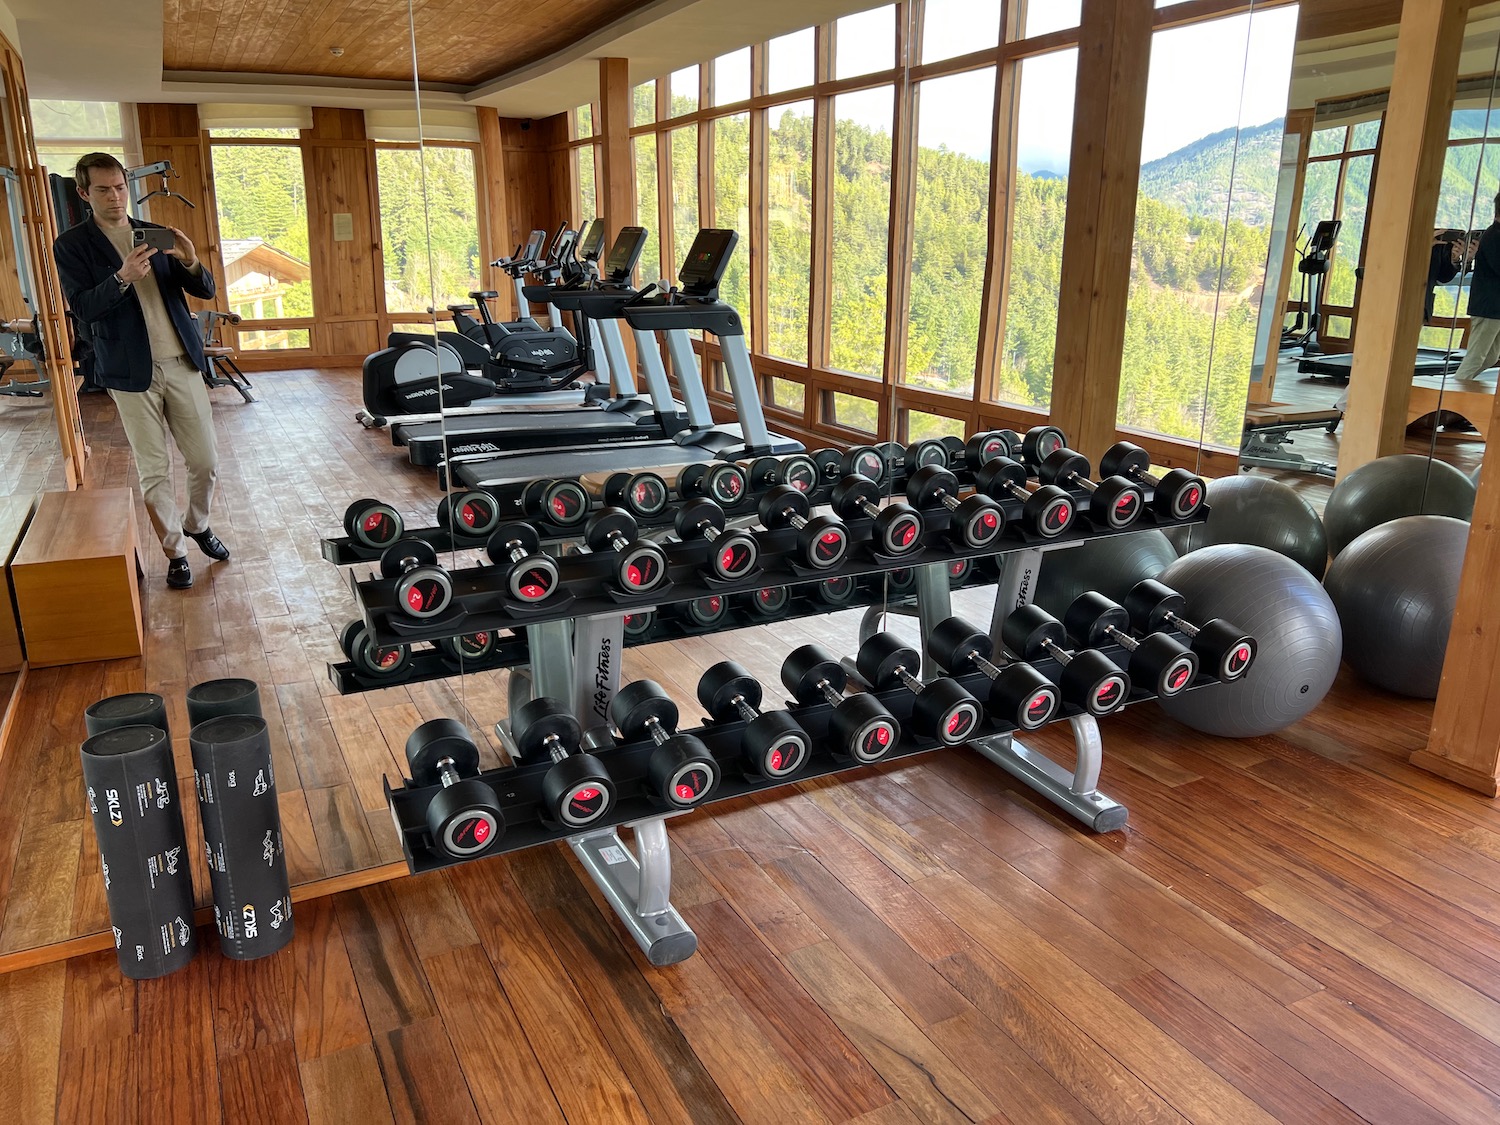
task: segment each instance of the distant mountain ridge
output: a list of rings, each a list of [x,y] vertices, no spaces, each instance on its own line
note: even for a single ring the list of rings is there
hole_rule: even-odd
[[[1148,196],[1171,205],[1193,217],[1223,218],[1233,177],[1233,217],[1250,225],[1269,225],[1274,207],[1284,122],[1280,117],[1264,124],[1244,129],[1228,128],[1205,136],[1171,153],[1141,166],[1140,191]]]

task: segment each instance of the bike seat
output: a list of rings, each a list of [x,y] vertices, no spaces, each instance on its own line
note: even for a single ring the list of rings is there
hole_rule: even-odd
[[[498,297],[498,292],[492,291],[473,291],[468,295],[475,300],[483,300],[494,299]]]
[[[475,310],[476,306],[472,304],[462,303],[460,304],[452,304],[445,306],[448,311],[455,313],[466,313]]]

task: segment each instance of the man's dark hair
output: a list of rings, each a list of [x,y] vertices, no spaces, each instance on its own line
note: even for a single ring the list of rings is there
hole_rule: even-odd
[[[109,153],[101,152],[92,152],[81,157],[75,167],[75,178],[78,189],[86,194],[90,186],[90,170],[94,168],[118,170],[122,175],[126,175],[126,169],[118,159]]]

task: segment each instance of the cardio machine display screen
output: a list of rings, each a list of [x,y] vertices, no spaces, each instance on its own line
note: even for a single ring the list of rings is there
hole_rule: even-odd
[[[648,234],[644,228],[637,226],[628,226],[621,229],[612,247],[604,268],[605,275],[613,280],[622,281],[628,278],[643,250]]]
[[[520,259],[530,261],[539,259],[546,244],[547,234],[546,230],[532,230]]]
[[[596,219],[591,225],[584,240],[579,247],[578,256],[587,259],[591,258],[596,260],[603,249],[605,232],[604,224]]]
[[[684,290],[711,290],[719,284],[738,239],[736,231],[721,229],[704,229],[699,231],[690,248],[680,271],[678,280]]]

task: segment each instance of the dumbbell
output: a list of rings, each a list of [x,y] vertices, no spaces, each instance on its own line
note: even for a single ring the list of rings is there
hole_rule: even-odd
[[[703,496],[686,501],[676,513],[675,530],[684,541],[702,537],[713,546],[708,565],[715,576],[726,581],[735,581],[744,578],[757,568],[760,555],[759,545],[754,535],[743,529],[726,529],[726,516],[719,504]]]
[[[794,487],[803,493],[811,492],[819,482],[820,470],[814,461],[805,454],[794,454],[781,457],[769,456],[757,458],[747,464],[741,462],[741,467],[745,468],[749,486],[752,491],[758,492],[780,484]]]
[[[1005,516],[1000,507],[987,497],[977,493],[962,501],[957,500],[959,485],[956,476],[947,469],[934,465],[921,468],[907,479],[907,498],[918,510],[941,506],[952,514],[947,534],[967,548],[982,548],[994,542],[1005,529]]]
[[[1045,538],[1055,537],[1068,530],[1074,520],[1075,508],[1072,496],[1063,489],[1051,484],[1041,484],[1034,491],[1026,487],[1029,474],[1025,465],[1006,456],[994,456],[975,472],[976,487],[980,492],[997,499],[1007,495],[1023,502],[1023,518],[1037,534]]]
[[[1155,632],[1165,625],[1176,629],[1188,637],[1191,648],[1213,671],[1221,682],[1231,682],[1240,678],[1249,670],[1257,651],[1257,642],[1225,619],[1215,618],[1196,625],[1182,618],[1187,609],[1184,596],[1155,579],[1145,579],[1135,585],[1124,598],[1123,605],[1135,630],[1144,633]]]
[[[1045,656],[1053,657],[1063,668],[1060,685],[1064,700],[1079,706],[1095,716],[1104,716],[1117,710],[1128,701],[1131,686],[1129,676],[1097,649],[1067,650],[1064,646],[1067,634],[1063,624],[1036,604],[1029,604],[1018,608],[1007,616],[1001,630],[1002,642],[1008,650],[1022,659],[1031,662]]]
[[[840,575],[814,583],[811,588],[812,595],[816,601],[824,605],[836,608],[841,608],[852,604],[857,598],[859,591],[859,583],[857,577],[850,575]]]
[[[550,597],[558,587],[560,577],[556,560],[540,551],[540,537],[533,526],[523,523],[511,523],[500,526],[487,540],[486,551],[492,562],[503,568],[504,581],[509,594],[516,600],[529,603],[540,602]]]
[[[395,600],[401,611],[408,616],[424,619],[436,616],[448,608],[453,596],[452,580],[446,571],[437,564],[437,553],[430,543],[414,538],[405,538],[397,541],[385,549],[380,558],[380,570],[383,577],[396,579]]]
[[[590,503],[587,493],[579,483],[573,480],[536,480],[529,483],[522,492],[522,507],[525,514],[533,518],[548,521],[560,527],[573,527],[582,522],[588,515]]]
[[[815,451],[810,456],[818,470],[818,480],[820,484],[831,483],[843,475],[841,468],[843,454],[838,450],[830,447],[826,447]]]
[[[948,468],[950,455],[948,444],[941,439],[924,439],[908,445],[904,451],[903,464],[908,474],[928,465],[935,465]]]
[[[351,503],[344,514],[343,525],[347,534],[362,546],[381,551],[400,539],[404,533],[404,522],[400,514],[393,507],[378,500],[366,498]]]
[[[1061,705],[1061,697],[1055,684],[1029,663],[1005,660],[999,665],[992,662],[994,647],[990,637],[955,615],[939,622],[928,636],[928,651],[937,665],[954,676],[977,669],[990,679],[991,684],[986,706],[992,715],[1023,730],[1035,730],[1052,721]]]
[[[1107,476],[1097,484],[1088,478],[1092,467],[1086,457],[1066,448],[1053,450],[1036,468],[1039,480],[1045,485],[1081,488],[1091,496],[1088,512],[1089,519],[1098,526],[1119,529],[1129,526],[1137,520],[1144,509],[1144,494],[1139,486],[1127,478],[1119,475]]]
[[[940,677],[926,684],[915,676],[921,665],[921,656],[891,633],[881,631],[861,644],[856,657],[856,668],[860,676],[877,691],[903,686],[916,697],[912,715],[912,725],[916,733],[937,738],[943,745],[956,745],[968,740],[982,719],[980,703],[955,680]]]
[[[627,594],[646,594],[663,585],[667,578],[667,558],[660,545],[650,540],[637,538],[638,527],[634,516],[623,508],[607,507],[600,510],[588,519],[584,531],[585,542],[593,552],[612,550],[618,555],[613,575],[616,586]]]
[[[706,596],[675,604],[671,607],[674,615],[679,617],[692,627],[703,629],[714,628],[722,624],[729,612],[729,598],[722,594],[712,594]]]
[[[758,506],[761,523],[768,529],[790,526],[797,529],[799,552],[805,564],[815,569],[827,569],[838,565],[847,555],[849,544],[848,529],[839,519],[829,516],[817,516],[809,519],[810,503],[807,496],[793,487],[783,485],[774,488],[763,496]]]
[[[840,459],[839,466],[840,477],[855,474],[864,476],[881,485],[887,479],[888,469],[886,460],[878,449],[873,446],[862,445],[849,448]]]
[[[1152,631],[1139,640],[1130,635],[1131,620],[1128,612],[1120,605],[1098,591],[1087,591],[1075,599],[1065,612],[1063,623],[1068,633],[1080,643],[1094,648],[1112,642],[1120,644],[1130,655],[1126,667],[1134,681],[1152,685],[1156,695],[1162,698],[1171,698],[1191,686],[1198,673],[1199,657],[1166,633]]]
[[[836,756],[867,764],[880,760],[894,749],[900,737],[900,725],[877,697],[870,693],[843,694],[847,684],[847,674],[838,658],[821,646],[809,644],[794,649],[784,660],[780,673],[783,685],[802,705],[813,705],[825,701],[833,707],[829,728],[836,743],[834,750]]]
[[[648,471],[611,473],[605,480],[601,493],[604,505],[624,508],[637,518],[652,518],[664,511],[670,499],[670,491],[664,479],[656,473]]]
[[[485,663],[494,655],[499,643],[499,635],[490,629],[457,636],[440,638],[434,644],[445,663],[457,668]]]
[[[1020,445],[1019,460],[1033,469],[1040,467],[1041,463],[1058,450],[1068,447],[1065,432],[1056,426],[1040,425],[1029,428]],[[1011,456],[1016,459],[1014,451]]]
[[[980,433],[972,436],[964,443],[963,460],[965,466],[975,472],[995,457],[1014,457],[1021,444],[1021,438],[1014,430],[1000,429]]]
[[[850,520],[864,515],[873,521],[872,545],[880,553],[898,557],[920,549],[924,523],[919,512],[907,504],[893,503],[881,509],[877,502],[880,497],[879,485],[868,478],[855,473],[843,477],[833,489],[830,506],[839,517]]]
[[[789,589],[783,586],[765,586],[752,592],[745,604],[745,608],[751,617],[764,621],[776,620],[786,615],[790,607],[791,597]]]
[[[483,540],[493,533],[500,520],[501,510],[498,502],[490,493],[479,490],[469,490],[449,494],[440,501],[437,510],[438,522],[456,538]]]
[[[688,808],[702,802],[717,788],[721,775],[720,766],[702,741],[694,735],[676,732],[680,714],[677,706],[660,684],[650,680],[637,680],[622,686],[610,704],[610,718],[627,742],[649,737],[657,745],[647,763],[647,781],[653,797],[673,807]]]
[[[1099,469],[1101,476],[1119,475],[1154,488],[1151,506],[1160,514],[1168,518],[1186,519],[1196,514],[1206,500],[1206,485],[1201,478],[1185,469],[1171,469],[1159,478],[1150,473],[1150,455],[1142,447],[1121,440],[1101,456]]]
[[[622,616],[622,626],[624,637],[631,640],[638,640],[650,632],[656,621],[656,610],[648,608],[634,611]]]
[[[505,825],[503,809],[495,790],[479,779],[479,751],[463,724],[451,718],[437,718],[420,724],[406,742],[406,755],[415,787],[443,786],[428,802],[425,821],[436,847],[454,858],[469,859],[491,848],[503,836]]]
[[[715,722],[746,721],[740,746],[751,774],[773,779],[784,779],[797,773],[807,762],[811,749],[810,737],[787,711],[761,712],[762,688],[758,681],[741,665],[732,661],[723,661],[709,667],[700,679],[697,688],[698,700]]]
[[[716,463],[696,463],[682,468],[677,480],[677,491],[683,499],[700,496],[708,497],[726,508],[739,504],[748,493],[748,482],[743,469],[732,462]]]
[[[358,673],[365,677],[383,680],[394,680],[409,672],[412,658],[410,647],[405,644],[381,646],[374,643],[373,637],[363,621],[356,619],[344,625],[339,638],[340,646]]]
[[[554,764],[542,778],[544,812],[553,821],[570,829],[587,827],[606,816],[616,801],[616,788],[605,765],[592,754],[579,752],[581,729],[576,719],[561,701],[548,697],[536,697],[521,705],[511,716],[511,728],[522,762],[542,761],[550,758]]]

